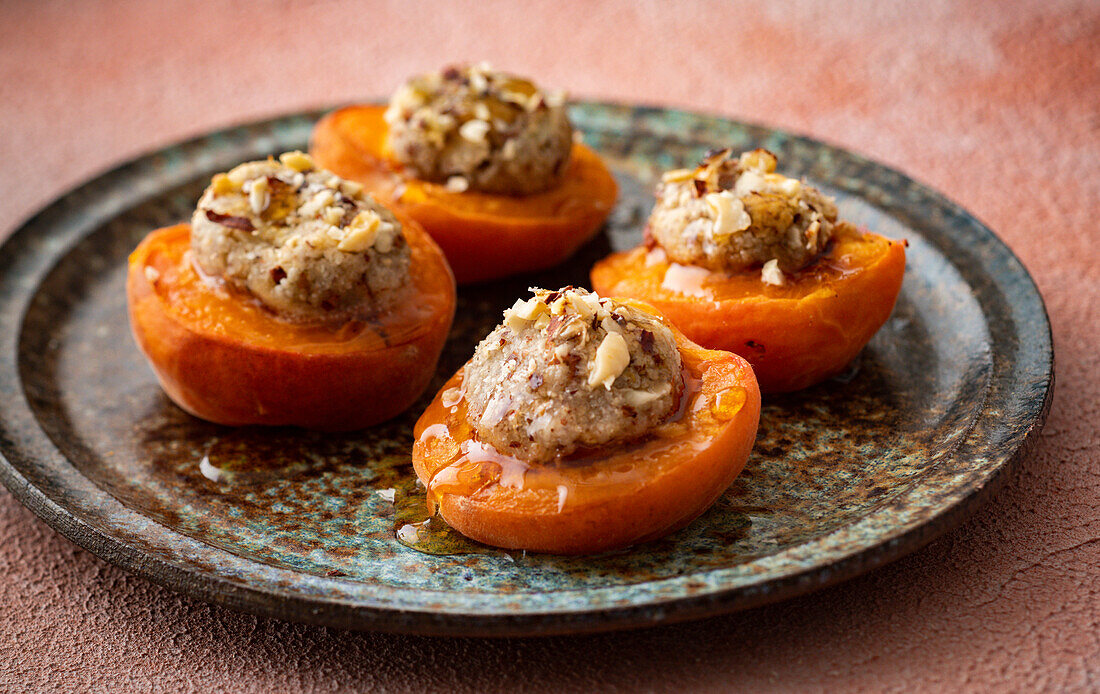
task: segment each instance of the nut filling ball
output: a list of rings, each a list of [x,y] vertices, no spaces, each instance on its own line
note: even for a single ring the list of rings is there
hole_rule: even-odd
[[[417,179],[445,183],[455,193],[467,190],[518,195],[539,192],[553,187],[567,168],[574,137],[561,94],[544,94],[530,81],[500,72],[481,64],[413,77],[396,91],[385,114],[389,130],[389,146],[394,157]]]
[[[409,250],[396,217],[363,192],[361,186],[315,167],[309,155],[293,151],[273,160],[245,163],[224,174],[217,174],[202,196],[192,219],[191,243],[194,262],[206,275],[223,280],[236,289],[248,292],[279,316],[295,322],[369,317],[396,304],[408,279]]]
[[[546,463],[586,449],[638,438],[676,412],[684,387],[680,355],[671,332],[655,315],[581,289],[569,287],[558,291],[534,289],[534,298],[518,302],[504,314],[504,322],[484,339],[465,368],[464,383],[468,417],[479,438],[499,451],[530,462]]]
[[[648,223],[647,235],[663,248],[669,258],[679,263],[699,266],[716,271],[739,271],[763,265],[763,281],[782,284],[782,272],[794,272],[806,266],[826,247],[837,225],[837,209],[833,200],[801,181],[776,174],[777,157],[766,150],[758,149],[733,158],[728,148],[711,154],[695,170],[683,169],[666,172],[656,190],[657,201]]]

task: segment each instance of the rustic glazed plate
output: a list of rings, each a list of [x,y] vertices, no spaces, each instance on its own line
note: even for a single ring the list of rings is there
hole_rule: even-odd
[[[772,130],[684,112],[600,104],[577,104],[572,114],[588,143],[604,154],[619,180],[623,194],[605,232],[560,269],[461,291],[457,319],[432,390],[461,364],[507,306],[530,285],[585,284],[592,261],[638,243],[658,172],[694,163],[711,146],[769,147],[790,174],[804,176],[837,197],[843,217],[888,236],[909,241],[906,279],[894,315],[844,376],[795,395],[766,400],[757,445],[744,473],[711,510],[687,528],[663,540],[616,553],[576,558],[499,552],[464,540],[423,515],[423,493],[413,481],[409,455],[414,414],[351,436],[323,436],[291,430],[229,429],[193,419],[168,402],[129,336],[123,282],[127,254],[149,230],[186,219],[211,174],[246,160],[305,146],[317,112],[217,132],[136,160],[75,189],[23,225],[0,250],[0,477],[16,497],[64,535],[112,563],[204,600],[275,617],[342,627],[442,634],[515,635],[591,631],[703,616],[775,601],[846,579],[915,549],[957,524],[996,489],[1013,463],[1025,455],[1047,413],[1052,383],[1052,344],[1043,302],[1025,269],[993,233],[958,206],[895,171],[819,143]]]

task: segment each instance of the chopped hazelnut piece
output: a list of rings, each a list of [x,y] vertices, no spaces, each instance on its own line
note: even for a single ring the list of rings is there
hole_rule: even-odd
[[[449,191],[458,193],[465,192],[469,187],[469,183],[467,179],[461,176],[456,175],[448,178],[444,187]]]
[[[266,178],[257,178],[251,182],[251,186],[249,192],[249,201],[252,211],[256,214],[260,214],[268,208],[271,199],[270,192],[270,187]]]
[[[225,173],[218,173],[212,179],[211,186],[215,193],[220,194],[224,194],[238,191],[239,186],[232,181]]]
[[[715,237],[724,237],[742,231],[750,226],[752,221],[750,215],[746,212],[743,202],[729,191],[722,191],[718,193],[708,193],[704,199],[715,215],[714,230]]]
[[[665,172],[661,177],[662,182],[681,182],[691,180],[694,176],[694,171],[690,169],[676,169]]]
[[[358,214],[349,226],[347,234],[336,248],[341,251],[355,253],[365,251],[374,244],[381,221],[380,217],[373,211],[367,210]]]
[[[597,349],[593,366],[587,381],[589,387],[595,387],[602,384],[609,391],[616,378],[623,372],[630,362],[630,354],[625,340],[621,334],[608,332]]]
[[[282,154],[279,158],[280,162],[287,167],[299,172],[306,172],[313,169],[315,165],[312,159],[309,155],[299,151],[293,151]]]
[[[778,265],[778,259],[773,259],[768,261],[763,265],[761,273],[761,279],[764,283],[776,286],[781,286],[786,283],[784,276]]]
[[[475,143],[484,142],[491,127],[489,123],[484,120],[477,119],[473,119],[462,124],[459,129],[459,134],[468,141]]]

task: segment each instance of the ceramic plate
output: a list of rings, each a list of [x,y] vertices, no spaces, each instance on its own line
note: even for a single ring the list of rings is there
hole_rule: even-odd
[[[604,155],[621,184],[621,198],[604,232],[563,266],[534,276],[461,290],[456,323],[429,394],[471,354],[473,347],[528,285],[586,284],[590,265],[608,252],[637,245],[659,171],[695,163],[712,146],[776,151],[785,172],[806,178],[836,197],[843,217],[885,235],[909,241],[907,274],[894,315],[845,374],[808,391],[765,400],[758,440],[745,472],[709,512],[685,529],[663,540],[611,554],[573,558],[497,551],[474,544],[424,520],[422,491],[413,481],[409,457],[412,424],[426,399],[398,420],[354,435],[324,436],[289,430],[231,429],[195,420],[168,402],[129,336],[123,283],[127,255],[149,230],[186,219],[210,175],[238,163],[306,145],[316,112],[220,131],[139,159],[76,188],[25,224],[0,248],[0,477],[15,496],[65,536],[112,563],[203,600],[279,618],[351,628],[466,635],[518,635],[590,631],[711,615],[794,596],[853,576],[912,551],[955,525],[993,492],[1013,463],[1025,455],[1047,412],[1053,379],[1050,328],[1040,296],[1023,266],[989,229],[949,200],[894,171],[847,152],[778,131],[680,111],[584,103],[571,111],[587,142]]]

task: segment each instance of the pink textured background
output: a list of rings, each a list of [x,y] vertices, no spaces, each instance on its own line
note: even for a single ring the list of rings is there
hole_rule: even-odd
[[[1100,10],[1096,2],[897,2],[775,3],[554,1],[526,4],[488,0],[453,6],[398,2],[82,3],[0,1],[0,236],[65,189],[127,158],[204,131],[255,118],[388,93],[405,75],[457,59],[484,59],[581,96],[687,107],[793,129],[860,152],[940,189],[992,226],[1030,268],[1045,298],[1054,325],[1058,383],[1051,415],[1036,452],[996,498],[963,526],[919,552],[869,575],[800,599],[723,618],[603,636],[489,642],[345,633],[254,618],[195,602],[126,574],[66,542],[0,490],[0,689],[270,690],[291,688],[397,690],[610,689],[943,690],[1100,689],[1100,385],[1097,340],[1100,270],[1094,215],[1100,211]]]

